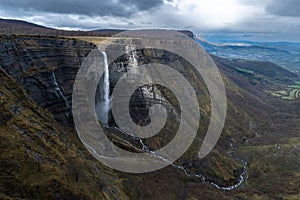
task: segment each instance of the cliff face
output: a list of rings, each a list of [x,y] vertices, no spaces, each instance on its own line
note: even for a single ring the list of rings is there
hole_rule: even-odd
[[[289,144],[288,139],[280,141],[280,138],[297,137],[300,129],[293,124],[299,124],[299,104],[282,101],[271,97],[265,91],[273,88],[273,82],[293,82],[295,77],[285,72],[283,79],[278,80],[282,71],[272,67],[273,65],[264,62],[264,67],[270,67],[267,72],[258,66],[262,63],[247,61],[229,61],[225,59],[214,58],[221,71],[226,86],[228,101],[228,112],[225,126],[222,136],[214,150],[204,159],[200,160],[195,156],[200,146],[209,121],[210,105],[209,95],[205,85],[200,77],[195,75],[190,66],[176,55],[149,49],[136,52],[135,59],[138,64],[144,64],[154,62],[166,63],[172,66],[187,76],[197,93],[201,94],[198,100],[201,110],[201,124],[197,138],[190,148],[176,163],[178,168],[171,166],[153,173],[134,175],[108,170],[92,158],[83,147],[76,136],[75,132],[59,125],[67,125],[72,127],[71,101],[73,85],[77,71],[84,59],[95,45],[90,43],[74,39],[47,37],[13,36],[0,35],[0,55],[1,73],[0,84],[1,88],[0,95],[2,106],[0,121],[1,135],[3,143],[0,147],[11,155],[21,148],[20,155],[32,159],[24,168],[20,167],[25,172],[20,175],[18,170],[13,167],[15,157],[1,157],[1,161],[7,159],[5,166],[9,166],[9,170],[4,171],[3,180],[13,177],[19,177],[23,179],[35,177],[36,185],[31,186],[27,183],[14,179],[8,183],[3,181],[1,185],[8,185],[3,193],[8,196],[25,198],[27,194],[20,194],[18,188],[9,192],[17,183],[21,189],[25,188],[32,193],[39,184],[40,179],[32,175],[24,175],[34,173],[41,168],[44,173],[43,178],[51,174],[50,178],[44,183],[42,192],[50,191],[47,197],[53,197],[55,189],[60,188],[57,195],[64,197],[71,194],[79,198],[109,198],[116,199],[125,198],[124,191],[130,198],[141,199],[200,198],[210,199],[214,198],[225,199],[231,197],[250,199],[246,194],[252,194],[267,198],[258,191],[256,178],[261,175],[260,184],[265,183],[272,178],[272,174],[265,170],[283,169],[283,164],[269,160],[274,153],[274,142],[285,142],[285,147],[293,153],[287,154],[292,157],[299,155],[299,151],[293,146],[295,142]],[[161,103],[175,112],[169,114],[170,120],[163,133],[143,141],[152,149],[158,149],[168,143],[174,137],[168,133],[176,128],[178,114],[176,97],[163,87],[146,85],[136,90],[130,103],[130,108],[133,120],[138,124],[144,125],[149,123],[149,107],[156,103]],[[225,193],[208,184],[203,184],[200,179],[194,176],[187,176],[178,165],[183,167],[191,174],[201,174],[205,176],[206,180],[223,186],[230,186],[236,184],[243,169],[240,161],[230,154],[237,151],[237,147],[241,148],[240,154],[249,162],[250,173],[249,182],[245,182],[243,188],[231,192]],[[110,74],[111,92],[120,77],[125,74],[132,63],[130,56],[125,55],[114,62],[110,67]],[[116,144],[132,151],[132,148],[125,145],[128,141],[135,145],[140,153],[141,144],[118,131],[108,129],[109,135]],[[280,157],[289,162],[291,170],[285,174],[293,187],[293,191],[297,192],[296,184],[293,178],[297,167],[297,163],[291,163],[288,158]],[[35,146],[35,142],[44,141],[43,137],[51,139],[41,147]],[[48,149],[43,147],[53,145],[50,156],[46,157]],[[10,140],[16,144],[11,150],[6,145]],[[46,125],[40,130],[36,129],[36,123]],[[266,190],[272,192],[272,187],[259,185]],[[278,190],[280,194],[287,193],[289,188]],[[21,103],[21,99],[27,99],[30,103]],[[30,107],[29,111],[23,113],[22,109]],[[83,195],[90,192],[88,188],[93,191],[90,196]],[[111,126],[115,125],[113,117],[111,117]],[[21,116],[21,120],[14,120],[16,116]],[[56,163],[55,159],[62,163],[64,167]],[[59,148],[55,144],[52,139],[59,143]],[[19,132],[25,139],[20,139]],[[40,167],[39,158],[43,161]],[[265,145],[261,149],[256,146]],[[59,178],[55,177],[55,173],[59,174]],[[73,149],[68,151],[70,144]],[[287,129],[289,134],[283,134]],[[14,92],[10,97],[6,95]],[[56,120],[52,120],[51,113]],[[64,134],[71,138],[64,138]],[[53,167],[56,171],[51,173]],[[29,138],[34,138],[33,143]],[[279,184],[281,180],[275,180]]]
[[[11,76],[21,84],[35,102],[36,101],[39,106],[48,110],[54,115],[55,119],[62,124],[69,125],[72,123],[71,110],[70,108],[73,83],[78,69],[83,60],[94,46],[95,45],[73,39],[53,38],[49,37],[45,38],[41,37],[17,36],[0,36],[0,59],[1,67]]]
[[[1,67],[23,87],[31,98],[41,107],[49,111],[60,124],[72,126],[71,99],[73,85],[77,71],[86,56],[95,45],[90,43],[72,39],[45,37],[11,36],[1,36],[0,45]],[[200,127],[199,137],[203,137],[208,121],[209,115],[204,113],[209,113],[210,108],[209,103],[209,96],[202,79],[196,76],[194,72],[188,73],[190,67],[183,67],[186,63],[177,56],[171,54],[166,52],[158,52],[153,50],[137,51],[137,61],[140,65],[159,61],[163,63],[166,62],[187,76],[187,79],[193,80],[192,84],[197,93],[202,93],[201,99],[199,96],[199,101],[205,123]],[[144,86],[137,91],[131,103],[131,109],[133,118],[138,124],[149,123],[149,118],[148,114],[150,106],[156,103],[161,103],[170,108],[169,110],[176,108],[176,100],[168,91],[163,88],[148,86]],[[206,174],[211,180],[217,179],[219,184],[227,185],[236,182],[235,172],[240,168],[239,164],[228,158],[222,160],[224,166],[229,165],[234,167],[229,170],[225,167],[217,170],[224,170],[221,174],[216,176],[215,169],[200,171]],[[169,134],[170,130],[176,129],[177,125],[176,121],[179,117],[178,113],[170,112],[171,122],[169,122],[162,133],[145,141],[150,148],[155,149],[159,149],[170,141],[174,136]],[[120,67],[121,62],[127,67],[131,62],[128,55],[114,62],[110,68],[110,71],[111,91],[119,78],[125,73],[125,68]],[[193,155],[201,145],[201,139],[193,145],[193,150],[188,153],[179,163],[198,167],[199,163],[193,164],[189,164],[189,159],[193,159]],[[217,150],[216,155],[221,159],[220,154]],[[113,118],[110,125],[114,125]]]
[[[122,191],[122,186],[117,182],[118,178],[116,174],[95,161],[95,160],[85,149],[72,130],[61,126],[53,118],[51,114],[38,106],[27,94],[25,90],[11,77],[2,69],[0,68],[0,158],[1,162],[0,169],[0,199],[9,199],[13,198],[30,199],[118,199],[126,199],[125,195]]]

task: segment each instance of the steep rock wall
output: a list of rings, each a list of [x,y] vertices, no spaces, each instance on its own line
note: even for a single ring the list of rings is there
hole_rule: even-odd
[[[49,37],[11,36],[2,35],[0,38],[0,59],[1,67],[11,76],[21,84],[28,93],[32,99],[36,101],[38,105],[50,111],[60,123],[68,125],[72,123],[71,111],[70,108],[73,83],[78,69],[86,56],[95,45],[85,42],[73,39]]]

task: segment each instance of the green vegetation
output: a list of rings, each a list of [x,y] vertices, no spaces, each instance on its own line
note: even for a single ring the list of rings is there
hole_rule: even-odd
[[[280,94],[276,92],[271,92],[272,95],[276,97],[282,97],[282,94]]]
[[[255,72],[253,71],[244,69],[237,67],[235,67],[236,71],[247,74],[251,75]]]
[[[282,91],[278,91],[277,94],[282,95],[288,95],[288,92],[283,90]]]
[[[271,96],[282,98],[283,100],[287,100],[291,101],[296,99],[300,97],[300,84],[299,86],[294,88],[294,87],[289,86],[285,89],[287,90],[284,90],[269,92],[273,95]]]
[[[282,98],[282,99],[287,100],[294,100],[294,98],[289,96],[285,96],[283,97]]]
[[[239,153],[245,155],[251,155],[251,162],[249,166],[249,180],[247,181],[247,185],[250,185],[260,191],[264,191],[264,193],[269,195],[262,199],[277,199],[279,196],[282,199],[300,199],[299,188],[299,180],[300,176],[299,169],[299,165],[297,161],[300,155],[299,149],[300,147],[299,138],[289,138],[291,139],[286,139],[280,144],[257,145],[249,146],[244,146],[239,148]],[[280,183],[280,182],[285,184],[273,184],[276,183]]]
[[[296,89],[300,89],[300,85],[292,85],[288,86],[288,87]]]

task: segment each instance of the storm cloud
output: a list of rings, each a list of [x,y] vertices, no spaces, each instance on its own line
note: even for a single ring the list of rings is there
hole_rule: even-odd
[[[25,0],[1,0],[1,7],[11,10],[13,9],[26,11],[27,12],[31,12],[35,11],[44,12],[66,14],[75,14],[91,16],[120,16],[122,17],[129,16],[139,11],[150,10],[162,4],[164,0],[153,0],[149,1],[145,0],[91,0]]]
[[[41,25],[55,28],[76,30],[80,29],[85,30],[91,30],[105,28],[132,29],[141,28],[158,28],[183,29],[188,28],[198,33],[217,32],[232,32],[247,33],[263,35],[284,35],[285,39],[290,39],[293,35],[293,40],[300,41],[299,33],[300,31],[300,5],[297,0],[287,0],[283,1],[275,0],[228,0],[224,1],[220,0],[160,0],[0,0],[0,18],[10,18],[24,20]]]
[[[299,0],[279,0],[280,1],[275,1],[271,3],[272,4],[266,7],[267,12],[271,13],[272,14],[282,16],[286,16],[299,17],[300,15],[300,4]]]

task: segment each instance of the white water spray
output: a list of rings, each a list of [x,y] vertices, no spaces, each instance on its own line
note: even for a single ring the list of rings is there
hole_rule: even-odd
[[[104,74],[104,100],[106,104],[108,111],[109,109],[109,101],[110,103],[109,95],[110,89],[109,76],[109,72],[107,56],[106,52],[102,51],[102,52],[104,59],[104,67],[105,65]]]
[[[127,75],[127,79],[132,82],[134,82],[135,76],[135,74],[139,74],[138,69],[138,64],[137,55],[135,47],[132,43],[132,39],[127,46],[126,44],[125,50],[127,55],[128,55],[129,59],[128,66],[128,70],[132,71],[130,75]]]
[[[102,53],[104,59],[104,63],[103,84],[100,84],[98,85],[99,89],[99,97],[98,97],[100,101],[97,105],[96,107],[97,109],[97,116],[100,121],[106,126],[108,126],[109,117],[108,117],[110,109],[110,99],[109,95],[110,91],[109,74],[109,69],[107,55],[105,51],[100,52]]]
[[[129,65],[134,69],[138,66],[137,55],[136,51],[135,50],[135,46],[132,44],[132,40],[131,42],[130,40],[129,45],[126,46],[126,53],[129,57]]]
[[[70,109],[70,106],[67,99],[63,93],[58,83],[54,72],[52,71],[51,73],[55,89],[58,94],[64,101],[67,109]]]

